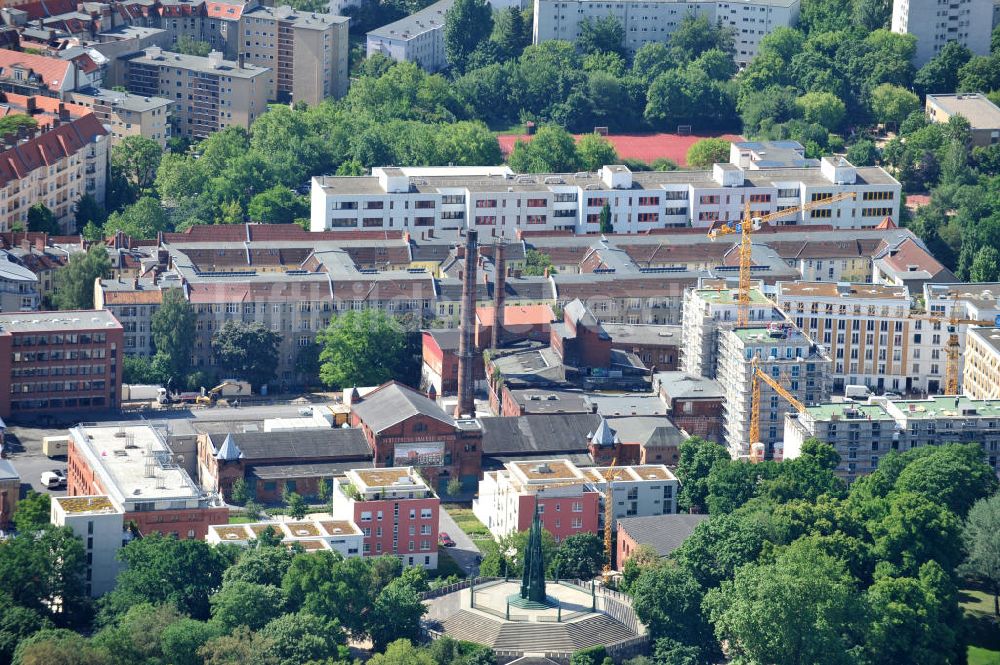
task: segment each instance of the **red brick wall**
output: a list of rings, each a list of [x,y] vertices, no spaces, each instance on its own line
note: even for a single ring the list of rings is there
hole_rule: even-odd
[[[578,533],[598,533],[599,519],[599,495],[595,492],[585,492],[581,495],[574,497],[537,497],[541,513],[540,518],[543,528],[551,533],[558,542],[569,536]],[[529,530],[532,521],[536,496],[524,494],[518,497],[518,531]],[[574,502],[580,504],[581,511],[577,512],[572,511]],[[580,527],[573,527],[574,519],[580,519]]]
[[[676,426],[685,430],[692,436],[698,436],[722,443],[724,411],[722,400],[690,400],[676,399],[671,403],[670,416]]]
[[[125,522],[134,521],[142,534],[157,532],[166,535],[174,535],[180,539],[187,539],[191,538],[203,540],[207,534],[207,526],[214,524],[227,524],[229,519],[229,510],[225,507],[187,509],[175,510],[159,510],[143,512],[129,512],[124,515]]]
[[[634,552],[640,544],[638,543],[622,529],[618,527],[616,541],[616,569],[619,571],[623,570],[624,565],[627,560]]]
[[[649,344],[633,344],[622,342],[617,343],[613,342],[611,348],[629,352],[634,352],[643,362],[647,368],[655,367],[657,371],[674,371],[678,369],[680,358],[680,351],[678,346],[674,344],[665,345]]]
[[[398,554],[402,556],[435,554],[437,550],[440,501],[436,496],[430,498],[412,499],[355,501],[353,519],[365,534],[362,542],[369,547],[365,555]],[[397,526],[397,548],[393,548],[393,525]],[[430,508],[431,516],[427,519],[421,518],[421,510]],[[430,532],[426,535],[421,534],[421,526],[430,526]],[[428,541],[430,549],[421,550],[421,541]],[[362,520],[363,512],[371,512],[370,520]],[[409,527],[414,526],[414,536],[409,535]],[[412,539],[414,546],[413,550],[409,550],[409,543]],[[398,504],[398,520],[395,516],[395,508]],[[378,519],[378,511],[382,511],[382,520]],[[414,518],[410,517],[410,510],[414,511]],[[377,534],[381,526],[381,537]]]

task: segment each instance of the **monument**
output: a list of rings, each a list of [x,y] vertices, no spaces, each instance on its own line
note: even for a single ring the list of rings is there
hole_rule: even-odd
[[[542,547],[542,529],[537,500],[536,500],[532,524],[530,528],[528,541],[523,554],[524,567],[519,595],[514,595],[509,599],[511,605],[524,609],[541,609],[554,606],[556,603],[547,599],[546,592],[545,569],[544,553]]]

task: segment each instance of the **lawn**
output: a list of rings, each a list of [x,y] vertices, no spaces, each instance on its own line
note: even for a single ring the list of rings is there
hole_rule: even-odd
[[[993,599],[991,595],[974,589],[963,589],[960,593],[960,603],[966,613],[966,625],[969,637],[968,660],[969,665],[1000,665],[1000,623],[993,614]]]
[[[242,524],[251,523],[255,521],[243,515],[230,515],[229,520],[229,524]]]
[[[474,514],[471,509],[458,504],[445,504],[444,507],[461,529],[474,540],[491,539],[492,537],[488,529]]]

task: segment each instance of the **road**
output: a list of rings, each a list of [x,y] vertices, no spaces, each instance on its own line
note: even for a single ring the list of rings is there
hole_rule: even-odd
[[[468,576],[478,574],[479,565],[477,560],[482,554],[473,541],[457,524],[442,506],[439,512],[439,532],[446,532],[454,541],[456,546],[446,548],[449,554]]]
[[[21,478],[21,491],[22,497],[29,488],[56,496],[65,496],[65,490],[49,490],[40,483],[41,472],[59,469],[66,471],[66,458],[51,459],[42,454],[42,440],[45,436],[66,434],[65,429],[54,429],[11,427],[7,431],[4,444],[6,457],[11,461]]]

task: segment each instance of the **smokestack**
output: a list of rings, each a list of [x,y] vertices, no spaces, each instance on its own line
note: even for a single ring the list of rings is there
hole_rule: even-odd
[[[454,414],[456,418],[466,415],[475,416],[473,359],[474,355],[473,334],[477,283],[476,274],[478,249],[477,245],[478,233],[474,228],[467,231],[467,239],[464,258],[465,264],[463,279],[459,349],[458,384],[458,400]]]
[[[495,244],[494,253],[495,281],[494,300],[495,310],[491,343],[491,349],[496,350],[501,344],[501,337],[504,325],[505,289],[506,270],[504,254],[505,248],[504,242],[502,238]]]

